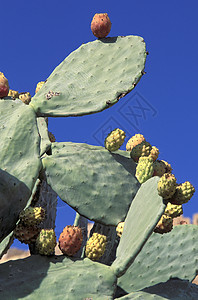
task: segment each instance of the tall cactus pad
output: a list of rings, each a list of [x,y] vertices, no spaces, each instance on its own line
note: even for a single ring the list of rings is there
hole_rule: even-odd
[[[157,187],[159,179],[158,177],[153,177],[142,184],[133,201],[130,208],[125,221],[123,232],[120,242],[118,246],[116,256],[117,256],[116,260],[112,263],[112,268],[114,268],[117,275],[119,277],[126,272],[127,268],[132,264],[136,257],[139,253],[154,229],[164,211],[166,206],[163,202],[163,200],[158,194]]]
[[[171,278],[178,278],[191,281],[195,278],[198,267],[198,249],[197,245],[198,235],[198,229],[196,225],[184,225],[180,226],[175,226],[171,232],[161,235],[153,233],[134,262],[123,276],[119,278],[118,285],[127,292],[136,291],[168,280]]]
[[[60,143],[52,143],[52,155],[46,156],[42,161],[46,171],[47,181],[60,198],[72,207],[83,216],[106,225],[116,225],[125,218],[131,202],[140,186],[136,178],[134,177],[136,165],[130,158],[129,152],[119,150],[115,153],[111,153],[103,147],[99,146],[94,146],[81,143],[74,143],[70,142]]]
[[[1,113],[0,118],[0,134],[1,138],[0,151],[0,228],[0,240],[1,240],[14,229],[19,213],[25,206],[30,196],[41,166],[39,156],[40,136],[39,138],[36,122],[36,116],[32,108],[20,102],[14,101],[0,100],[0,109]]]
[[[116,103],[121,98],[133,89],[142,76],[145,65],[146,53],[145,44],[143,38],[136,36],[130,36],[122,37],[118,37],[106,38],[87,43],[82,45],[68,56],[51,74],[44,85],[32,99],[31,104],[39,116],[75,116],[95,113],[103,110]]]
[[[5,274],[0,278],[0,283],[1,299],[29,299],[33,300],[42,299],[51,299],[55,300],[62,299],[66,300],[89,299],[99,300],[104,299],[108,299],[112,300],[116,283],[116,277],[113,273],[110,267],[104,265],[87,259],[81,260],[72,260],[63,256],[51,257],[49,258],[35,255],[22,260],[22,259],[6,263],[0,265],[0,270],[1,274]]]

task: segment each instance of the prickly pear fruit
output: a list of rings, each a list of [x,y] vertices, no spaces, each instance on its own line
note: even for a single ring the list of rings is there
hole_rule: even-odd
[[[93,34],[98,38],[102,38],[106,37],[109,33],[111,29],[111,22],[109,18],[107,13],[99,13],[95,14],[92,20],[91,25],[91,29]]]
[[[104,253],[106,248],[107,238],[105,235],[102,235],[98,233],[93,233],[92,237],[87,241],[85,252],[86,256],[92,260],[98,260]]]
[[[136,169],[136,173],[135,175],[141,185],[143,183],[153,176],[154,169],[153,166],[153,161],[151,157],[143,156],[141,158],[140,156]]]
[[[8,96],[9,90],[9,86],[7,78],[6,78],[2,72],[0,72],[0,98],[4,98],[4,97]]]
[[[22,221],[24,225],[29,226],[34,226],[39,224],[44,220],[45,216],[45,210],[41,207],[28,207],[28,208],[21,212],[19,217],[21,221]]]
[[[158,183],[158,194],[165,199],[170,199],[174,194],[176,190],[176,185],[177,185],[175,176],[173,174],[169,173],[165,173],[160,179]]]
[[[116,230],[117,234],[120,238],[121,237],[123,232],[124,226],[124,222],[121,222],[117,225]]]
[[[115,151],[119,149],[122,145],[124,142],[124,138],[125,140],[126,135],[124,131],[118,128],[115,129],[109,133],[105,140],[105,148],[110,151]]]
[[[144,141],[138,145],[134,146],[131,151],[130,154],[131,157],[135,162],[139,162],[138,161],[141,156],[149,156],[150,152],[152,148],[152,147],[149,142]]]
[[[28,105],[29,104],[31,100],[31,96],[29,92],[24,92],[26,93],[20,93],[19,95],[19,99],[24,103]]]
[[[19,98],[19,93],[20,92],[16,91],[9,89],[9,91],[8,96],[12,97],[13,101],[14,100],[17,98]]]
[[[152,147],[152,148],[150,152],[149,157],[151,157],[153,160],[153,162],[157,160],[159,153],[159,149],[157,147],[153,146]]]
[[[164,214],[170,217],[175,218],[183,214],[183,210],[182,205],[177,205],[171,204],[169,201],[164,212]]]
[[[38,235],[40,231],[40,229],[36,226],[25,226],[23,223],[19,222],[16,227],[14,231],[14,237],[20,241],[22,243],[28,244],[33,243],[35,242]]]
[[[62,230],[64,231],[60,234],[59,241],[59,247],[63,254],[65,255],[72,256],[77,253],[81,246],[83,238],[82,231],[81,227],[68,225]]]
[[[126,145],[126,149],[127,151],[131,151],[133,147],[134,147],[140,144],[145,141],[146,141],[143,135],[141,134],[135,134],[135,135],[131,137],[128,141]]]
[[[185,182],[176,186],[176,190],[174,194],[169,201],[173,204],[180,205],[186,203],[190,200],[193,195],[195,191],[195,189],[193,185],[188,181]]]
[[[171,217],[164,214],[163,214],[160,220],[156,226],[154,230],[154,232],[162,234],[167,233],[171,231],[173,227],[173,219]]]
[[[55,250],[56,244],[56,237],[55,233],[53,229],[42,229],[39,234],[36,240],[36,250],[40,253],[38,254],[45,255],[53,255]]]
[[[36,85],[35,93],[37,93],[41,88],[45,82],[46,81],[40,81],[42,82],[38,82],[37,87]]]
[[[170,164],[167,162],[163,160],[160,160],[165,164],[166,168],[166,173],[171,173],[172,172],[172,168]]]
[[[154,166],[154,171],[153,176],[158,176],[160,177],[166,173],[167,173],[166,171],[166,167],[165,163],[161,160],[156,160],[155,162],[154,160],[153,168]]]

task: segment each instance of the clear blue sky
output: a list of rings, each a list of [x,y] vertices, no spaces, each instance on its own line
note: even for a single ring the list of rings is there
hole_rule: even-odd
[[[56,137],[56,141],[86,142],[90,144],[99,145],[103,143],[105,133],[110,128],[121,127],[131,136],[137,133],[142,133],[149,142],[159,148],[160,152],[159,159],[167,160],[171,164],[178,183],[188,180],[194,185],[197,191],[189,203],[184,205],[184,215],[192,217],[193,213],[198,212],[198,161],[197,157],[198,141],[198,122],[197,118],[198,108],[197,85],[198,60],[197,56],[198,42],[198,20],[197,16],[198,6],[197,1],[148,1],[98,1],[72,1],[20,1],[8,1],[1,2],[1,26],[0,71],[4,72],[9,81],[10,88],[20,92],[29,91],[33,96],[37,82],[45,80],[59,63],[74,50],[84,43],[95,40],[90,28],[90,24],[94,14],[98,12],[107,12],[112,22],[111,36],[126,35],[141,35],[145,40],[149,53],[145,69],[147,73],[132,92],[113,107],[98,114],[75,118],[54,118],[49,120],[49,127]],[[57,231],[73,221],[74,213],[59,202],[57,225]],[[127,109],[128,105],[133,108],[134,115],[129,115]],[[139,109],[141,104],[143,110]]]

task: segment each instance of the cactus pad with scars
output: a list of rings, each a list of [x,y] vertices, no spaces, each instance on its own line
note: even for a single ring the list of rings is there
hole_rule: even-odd
[[[60,198],[72,207],[83,216],[106,225],[116,225],[125,218],[131,202],[140,186],[134,175],[135,173],[136,164],[131,160],[128,152],[119,150],[115,153],[111,153],[103,147],[99,146],[94,146],[81,143],[74,143],[70,142],[60,143],[52,143],[52,155],[46,156],[42,160],[46,173],[47,181]]]
[[[125,273],[127,269],[133,262],[151,234],[154,228],[158,222],[165,209],[166,205],[163,203],[163,199],[158,195],[157,188],[159,177],[153,177],[148,180],[142,184],[140,188],[132,202],[125,221],[123,233],[118,246],[116,256],[116,260],[113,262],[112,267],[115,271],[118,277]]]
[[[32,99],[30,105],[35,109],[37,116],[76,116],[99,112],[109,107],[117,102],[133,89],[142,76],[145,65],[146,53],[145,44],[143,38],[136,36],[130,36],[122,37],[118,36],[97,40],[81,45],[78,49],[73,52],[54,70],[45,83]]]
[[[198,229],[196,225],[183,225],[181,226],[175,226],[171,232],[161,235],[153,233],[134,262],[123,276],[119,278],[118,285],[128,293],[142,289],[146,287],[155,285],[161,282],[165,282],[171,278],[178,278],[191,281],[195,278],[197,269],[198,253],[197,241],[198,239]]]
[[[26,206],[27,202],[31,195],[31,192],[38,176],[41,167],[41,163],[39,157],[40,138],[38,132],[36,122],[36,117],[33,109],[28,106],[23,104],[20,100],[0,100],[0,107],[1,114],[0,119],[0,133],[1,137],[0,152],[0,213],[0,241],[15,228],[19,213]]]
[[[33,300],[42,299],[57,299],[71,300],[82,299],[92,299],[96,300],[105,299],[113,299],[113,295],[115,291],[116,281],[117,280],[115,275],[110,267],[90,260],[86,258],[83,260],[73,259],[73,260],[64,256],[46,257],[46,256],[33,255],[24,259],[19,259],[14,261],[1,264],[1,272],[5,275],[0,277],[0,281],[1,299],[29,299]]]

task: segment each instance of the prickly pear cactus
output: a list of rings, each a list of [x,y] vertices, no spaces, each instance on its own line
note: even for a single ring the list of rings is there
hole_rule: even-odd
[[[98,14],[91,25],[98,40],[82,45],[68,56],[52,73],[47,79],[37,85],[35,94],[32,98],[29,93],[16,93],[9,89],[8,79],[0,72],[0,134],[1,138],[0,151],[0,256],[5,253],[15,237],[30,247],[31,257],[1,264],[0,293],[2,299],[67,299],[71,300],[82,299],[188,299],[198,299],[198,292],[190,282],[196,277],[198,257],[198,230],[196,225],[172,227],[172,218],[182,213],[181,204],[187,203],[196,191],[191,183],[177,184],[176,178],[172,173],[172,167],[165,160],[157,160],[160,150],[148,142],[142,134],[138,133],[127,141],[126,150],[118,150],[124,141],[125,133],[116,129],[105,141],[105,147],[69,142],[57,143],[48,131],[47,117],[59,117],[80,116],[99,112],[112,106],[134,89],[144,73],[145,62],[147,54],[143,38],[136,36],[105,37],[110,31],[111,23],[106,14]],[[54,229],[56,212],[57,195],[76,211],[75,223],[60,235],[59,242],[63,255],[55,256],[56,237]],[[95,222],[89,237],[87,230],[88,219]],[[159,286],[163,285],[163,292],[159,292]],[[176,281],[171,278],[181,278]]]

